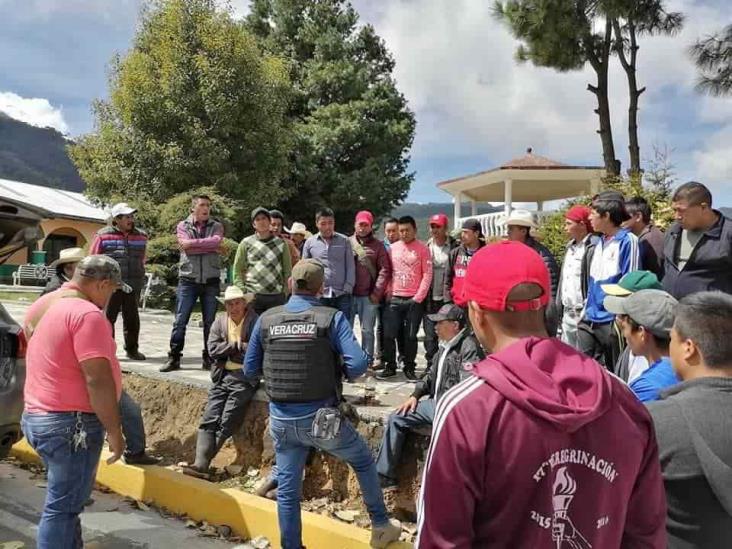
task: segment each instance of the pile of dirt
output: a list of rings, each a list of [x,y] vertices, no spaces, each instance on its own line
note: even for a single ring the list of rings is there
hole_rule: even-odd
[[[124,388],[141,407],[145,424],[148,448],[155,454],[163,458],[163,466],[194,459],[197,430],[205,406],[207,394],[206,390],[174,382],[148,378],[135,374],[124,374]],[[231,464],[238,466],[230,469],[243,471],[240,486],[251,488],[252,482],[246,478],[247,471],[257,470],[257,478],[265,478],[274,463],[274,450],[268,427],[268,407],[266,402],[254,400],[250,405],[242,428],[222,449],[212,464],[220,470]],[[320,501],[324,499],[336,505],[335,509],[356,509],[365,513],[356,476],[345,463],[324,453],[313,451],[308,459],[303,487],[304,500]],[[401,520],[413,521],[415,514],[415,500],[419,487],[421,467],[428,441],[422,436],[410,436],[404,450],[403,464],[399,471],[400,483],[398,489],[386,494],[387,504]],[[357,421],[355,426],[374,452],[378,449],[384,427],[377,422]]]

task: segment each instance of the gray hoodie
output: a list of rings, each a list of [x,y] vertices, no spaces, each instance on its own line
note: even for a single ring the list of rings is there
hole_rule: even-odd
[[[729,547],[732,542],[732,378],[710,377],[683,382],[663,392],[660,400],[647,404],[654,421],[668,505],[667,527],[669,536],[669,548],[712,548]]]

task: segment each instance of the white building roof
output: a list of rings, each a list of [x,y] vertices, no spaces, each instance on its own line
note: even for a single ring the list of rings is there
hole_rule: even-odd
[[[3,179],[0,179],[0,197],[9,201],[18,203],[39,211],[46,218],[65,218],[105,223],[110,215],[105,210],[92,204],[83,194],[64,190]]]

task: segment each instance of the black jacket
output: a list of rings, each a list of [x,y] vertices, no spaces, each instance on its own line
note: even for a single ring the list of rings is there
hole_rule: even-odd
[[[445,277],[443,289],[443,297],[445,303],[451,303],[455,301],[452,295],[453,286],[455,281],[455,266],[467,263],[464,257],[468,255],[467,249],[462,243],[451,250],[449,255],[448,268]],[[474,254],[486,244],[483,240],[479,240],[478,249],[472,254]]]
[[[530,236],[526,240],[525,244],[535,250],[542,258],[550,274],[551,289],[552,293],[552,298],[555,298],[558,292],[560,270],[556,260],[550,250],[545,246]]]
[[[732,540],[732,378],[699,378],[681,383],[663,392],[660,400],[646,404],[654,421],[668,505],[667,527],[669,535],[669,547],[673,549],[729,547]]]
[[[676,257],[680,244],[682,229],[681,224],[675,223],[666,234],[664,245],[664,267],[665,273],[662,283],[665,290],[677,299],[696,292],[714,290],[732,294],[732,220],[725,218],[723,214],[715,210],[719,217],[718,221],[710,229],[705,232],[697,244],[684,268],[680,271],[676,261]]]
[[[483,350],[473,334],[468,328],[464,328],[454,341],[449,342],[447,346],[441,345],[437,354],[433,360],[433,366],[422,380],[417,382],[412,396],[418,399],[426,395],[439,400],[444,393],[470,375],[472,371],[469,367],[485,358]],[[441,379],[439,390],[437,390],[437,383],[438,375]]]
[[[41,294],[41,296],[45,295],[60,288],[63,284],[69,281],[63,273],[63,267],[58,267],[56,272],[51,275],[48,281]]]

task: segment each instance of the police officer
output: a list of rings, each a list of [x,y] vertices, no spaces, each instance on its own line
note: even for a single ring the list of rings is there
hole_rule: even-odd
[[[356,340],[347,318],[336,309],[320,305],[319,296],[322,292],[325,274],[323,265],[315,259],[304,259],[292,268],[292,296],[285,305],[268,310],[256,321],[247,351],[245,361],[246,377],[254,378],[263,374],[270,403],[270,433],[274,442],[278,474],[277,506],[282,549],[298,549],[302,548],[300,505],[303,469],[310,448],[320,449],[348,462],[355,472],[372,522],[371,547],[384,547],[399,538],[401,531],[400,522],[388,518],[372,454],[367,444],[338,410],[343,374],[351,381],[363,374],[367,366],[367,357]]]

